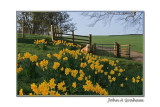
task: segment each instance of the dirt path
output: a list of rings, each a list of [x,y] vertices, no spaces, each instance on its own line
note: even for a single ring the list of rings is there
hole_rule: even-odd
[[[143,60],[144,54],[143,53],[135,52],[136,51],[131,51],[130,53],[130,57],[131,57],[133,61],[141,62],[145,61]],[[95,48],[102,50],[108,51],[109,52],[114,53],[114,49],[113,48],[103,47],[98,46]]]

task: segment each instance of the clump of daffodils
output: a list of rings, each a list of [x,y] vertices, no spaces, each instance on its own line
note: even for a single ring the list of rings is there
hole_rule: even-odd
[[[60,65],[60,63],[58,62],[54,62],[53,69],[57,70],[57,69]]]
[[[84,90],[90,92],[88,91],[94,92],[98,94],[107,96],[108,95],[108,91],[107,91],[101,87],[98,83],[95,85],[94,86],[90,80],[86,80],[86,84],[84,85],[83,86]]]
[[[47,47],[47,41],[44,39],[38,40],[38,39],[34,41],[35,46],[38,48],[45,50]]]
[[[22,71],[24,69],[20,66],[19,68],[16,68],[16,72],[18,73]]]
[[[47,82],[44,80],[41,84],[37,85],[34,83],[31,84],[31,88],[33,92],[28,94],[31,96],[40,95],[46,96],[47,95],[56,96],[60,96],[59,92],[55,90],[55,87],[58,86],[60,88],[60,86],[59,84],[60,84],[62,83],[59,83],[58,85],[55,83],[55,79],[53,77],[52,80],[51,78],[49,82]]]
[[[47,42],[47,41],[44,40],[46,39],[38,40],[38,39],[34,41],[34,44],[38,44],[37,45],[41,43],[45,44],[46,46]]]
[[[54,40],[53,43],[54,45],[59,46],[63,48],[76,49],[83,47],[82,46],[78,44],[76,44],[76,45],[72,43],[67,43],[66,41],[60,40],[56,40],[58,41]]]
[[[47,69],[48,62],[49,61],[44,59],[40,62],[40,66],[43,70],[44,72],[44,69]]]

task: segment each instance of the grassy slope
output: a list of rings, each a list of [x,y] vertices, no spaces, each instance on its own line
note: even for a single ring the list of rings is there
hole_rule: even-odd
[[[25,34],[25,39],[22,39],[21,34],[17,34],[17,54],[19,54],[19,53],[23,56],[24,53],[27,52],[31,53],[32,54],[36,54],[38,56],[38,60],[44,60],[42,59],[47,58],[46,54],[50,53],[54,53],[58,51],[59,50],[55,47],[51,46],[51,44],[47,44],[47,50],[43,50],[39,49],[36,48],[33,43],[34,43],[34,40],[39,39],[39,40],[42,39],[51,39],[51,37],[49,36],[35,35]],[[21,76],[20,76],[17,81],[17,94],[19,89],[20,90],[22,87],[26,90],[26,94],[27,93],[31,92],[30,85],[32,83],[36,83],[41,84],[39,83],[43,82],[44,78],[34,79],[28,79],[27,77]]]
[[[45,50],[37,49],[34,44],[34,40],[39,39],[39,40],[42,39],[51,39],[51,37],[49,36],[45,36],[39,35],[41,36],[35,35],[37,36],[33,35],[25,34],[25,38],[24,41],[21,37],[21,34],[18,34],[17,37],[17,53],[20,53],[22,55],[26,52],[31,52],[29,53],[35,54],[39,56],[43,56],[43,57],[45,56],[46,58],[46,54],[50,53],[54,53],[57,52],[58,48],[57,50],[57,47],[53,47],[52,44],[47,44],[47,50]]]
[[[24,40],[22,39],[20,34],[18,34],[17,37],[17,53],[21,53],[22,56],[24,54],[22,53],[29,52],[33,54],[36,54],[38,56],[38,60],[43,60],[41,59],[45,58],[47,53],[51,53],[52,54],[59,51],[56,47],[51,46],[53,45],[47,44],[47,50],[43,51],[45,50],[40,50],[34,47],[36,46],[33,45],[34,41],[34,40],[38,39],[42,39],[47,38],[45,39],[50,39],[50,36],[41,36],[29,35],[25,34],[25,38]],[[135,62],[130,60],[119,58],[117,59],[120,61],[120,65],[124,68],[125,68],[127,72],[125,72],[125,75],[129,78],[131,79],[131,77],[139,75],[143,77],[143,64],[141,63]],[[28,79],[24,77],[20,79],[22,79],[23,80],[18,79],[17,91],[18,93],[18,90],[22,87],[26,87],[24,88],[28,90],[29,93],[31,91],[30,86],[30,84],[34,82],[37,83],[41,83],[43,80],[43,78],[37,79],[33,79],[28,81],[30,82],[24,82]],[[117,94],[121,95],[119,94],[123,95],[127,92],[128,94],[128,91],[132,91],[132,87],[128,87],[128,88],[122,90]],[[139,91],[140,92],[134,92],[135,96],[137,94],[142,94],[142,90],[141,88],[143,87],[139,86],[141,87]],[[111,59],[115,60],[118,58],[110,57],[107,59]],[[113,93],[115,93],[114,91]],[[112,94],[111,92],[110,94]],[[133,95],[133,92],[132,93]]]
[[[124,45],[131,44],[131,51],[135,51],[138,52],[143,53],[144,47],[143,48],[144,44],[143,46],[144,42],[144,36],[142,35],[123,35],[121,36],[92,36],[92,43],[107,44],[114,44],[114,42],[118,42],[119,44]]]

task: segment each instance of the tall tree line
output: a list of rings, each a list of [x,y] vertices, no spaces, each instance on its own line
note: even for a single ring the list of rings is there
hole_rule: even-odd
[[[51,30],[51,25],[55,25],[60,27],[60,29],[64,32],[73,31],[71,30],[76,30],[75,23],[70,22],[72,21],[72,20],[67,12],[17,12],[17,25],[19,25],[19,29],[20,27],[21,29],[24,22],[24,29],[26,33],[35,34],[42,34],[47,33],[49,36],[50,28]]]

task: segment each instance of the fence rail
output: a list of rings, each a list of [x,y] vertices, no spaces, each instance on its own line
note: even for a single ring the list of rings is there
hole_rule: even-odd
[[[113,47],[113,44],[100,44],[96,43],[96,45],[112,45]]]
[[[73,35],[79,37],[84,37],[88,38],[88,36],[80,35]]]
[[[55,25],[53,29],[53,27],[51,24],[51,35],[52,41],[57,39],[61,39],[60,38],[73,43],[75,44],[79,43],[84,45],[89,44],[90,44],[91,47],[92,45],[92,40],[91,42],[92,36],[90,33],[88,36],[80,35],[75,35],[73,30],[72,33],[73,34],[67,34],[62,32],[62,30],[60,30],[60,28],[56,26]],[[65,37],[62,35],[68,35],[73,37]],[[87,39],[82,39],[84,38],[89,38]]]

